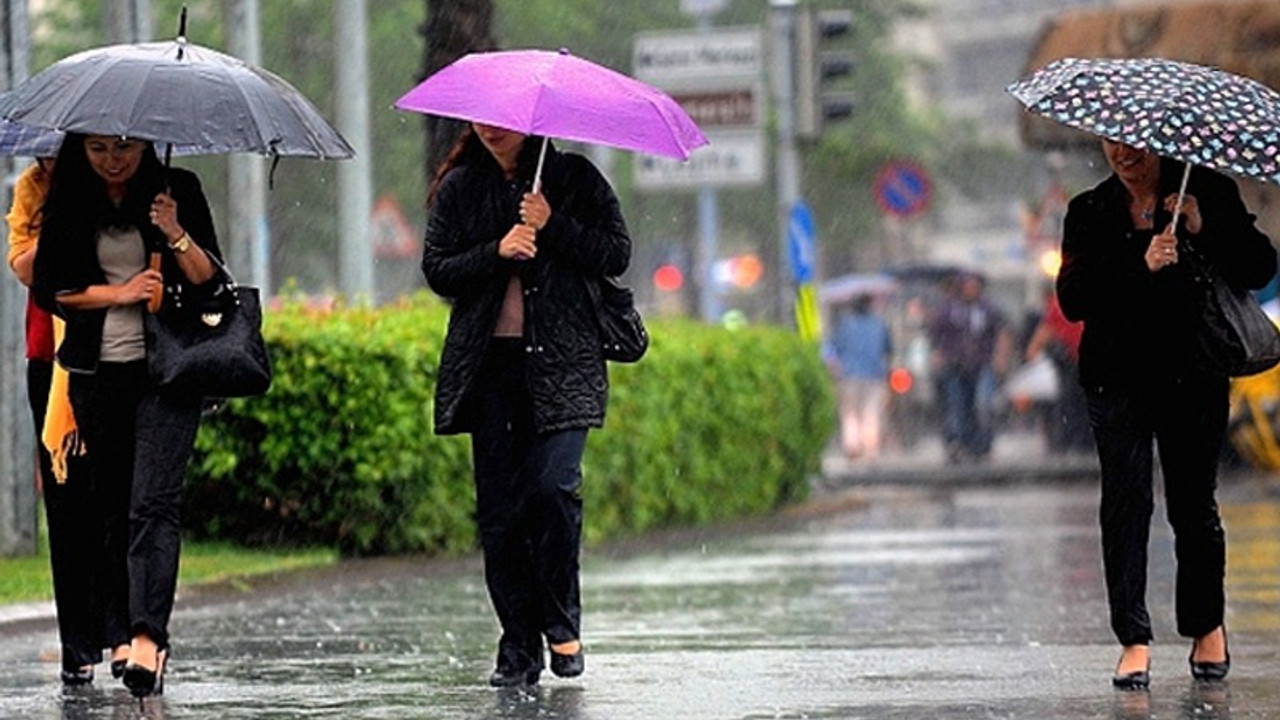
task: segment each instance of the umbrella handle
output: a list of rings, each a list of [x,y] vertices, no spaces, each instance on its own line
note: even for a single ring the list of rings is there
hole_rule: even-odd
[[[542,183],[541,176],[543,168],[548,145],[549,141],[549,137],[544,136],[533,181],[533,187],[532,192],[537,195],[541,190]]]
[[[1183,199],[1185,195],[1191,169],[1191,163],[1186,163],[1180,186],[1177,202],[1173,215],[1171,226],[1176,232],[1176,227],[1180,216]]]
[[[151,296],[147,302],[147,311],[152,314],[158,313],[162,305],[164,289],[163,284],[159,284],[152,292]],[[149,260],[149,267],[150,269],[159,271],[161,266],[161,255],[157,252],[151,252]]]

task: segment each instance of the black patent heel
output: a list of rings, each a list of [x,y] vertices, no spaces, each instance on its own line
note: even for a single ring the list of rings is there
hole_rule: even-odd
[[[135,697],[141,699],[150,696],[163,694],[164,674],[168,659],[169,651],[165,648],[157,651],[157,668],[153,670],[134,664],[125,664],[122,675],[123,683]]]
[[[1199,640],[1193,642],[1188,661],[1191,675],[1195,680],[1203,682],[1218,682],[1225,679],[1230,669],[1230,656],[1228,644],[1228,638],[1224,627],[1222,627],[1224,651],[1224,660],[1220,662],[1199,662],[1194,659]]]

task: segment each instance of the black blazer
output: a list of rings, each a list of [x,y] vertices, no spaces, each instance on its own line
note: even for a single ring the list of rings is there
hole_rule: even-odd
[[[90,373],[96,371],[107,309],[73,310],[62,306],[56,301],[57,295],[82,291],[87,287],[106,283],[105,275],[97,259],[96,230],[86,234],[81,225],[64,218],[43,218],[34,268],[33,292],[38,305],[66,320],[66,335],[58,353],[58,360],[68,371]],[[169,190],[178,205],[178,222],[201,248],[220,260],[221,256],[210,209],[197,176],[190,171],[174,168],[168,171]],[[160,248],[167,296],[180,292],[184,298],[198,298],[211,292],[221,283],[218,276],[199,286],[190,283],[179,267],[162,232],[145,217],[131,219],[149,249]],[[131,192],[159,194],[161,187],[151,188],[131,188]],[[176,312],[175,306],[166,298],[164,313]]]
[[[1127,192],[1115,174],[1071,200],[1064,222],[1062,265],[1056,284],[1059,302],[1067,319],[1085,322],[1079,355],[1080,380],[1086,388],[1098,388],[1111,383],[1138,383],[1165,381],[1199,373],[1194,362],[1193,328],[1198,319],[1195,290],[1186,264],[1177,263],[1152,274],[1143,260],[1154,230],[1135,230],[1129,214]],[[1188,242],[1215,265],[1233,287],[1257,289],[1267,284],[1276,273],[1277,257],[1268,237],[1255,227],[1255,217],[1246,210],[1234,180],[1197,166],[1190,175],[1187,193],[1197,198],[1204,224],[1199,235],[1189,235],[1181,219],[1177,233],[1180,243]],[[1161,160],[1158,202],[1177,191],[1185,165],[1178,161]],[[1153,227],[1163,230],[1173,218],[1161,205],[1156,214]]]

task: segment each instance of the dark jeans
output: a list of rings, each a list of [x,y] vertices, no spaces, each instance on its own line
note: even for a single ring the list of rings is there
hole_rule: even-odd
[[[477,498],[477,515],[489,594],[502,629],[497,662],[500,668],[519,671],[543,667],[543,635],[553,644],[568,642],[580,637],[581,608],[579,578],[579,551],[582,528],[581,463],[587,435],[586,428],[542,433],[534,432],[531,401],[524,386],[521,344],[496,339],[473,385],[468,401],[477,421],[471,437]]]
[[[979,396],[982,373],[958,369],[954,366],[945,366],[942,371],[938,383],[943,425],[942,436],[949,450],[961,449],[973,456],[984,457],[991,451],[993,435],[989,417],[979,409]]]
[[[145,634],[164,648],[168,643],[168,628],[176,587],[180,542],[180,507],[182,483],[200,419],[199,402],[175,401],[158,395],[143,361],[127,363],[101,363],[95,374],[72,374],[70,398],[89,453],[94,499],[105,524],[105,566],[108,581],[103,589],[107,641],[112,645],[126,642],[137,633]]]
[[[90,482],[80,458],[68,458],[68,479],[60,484],[54,476],[49,453],[41,440],[53,368],[50,361],[29,360],[27,366],[27,389],[34,424],[38,460],[42,482],[41,490],[47,519],[51,571],[63,669],[71,670],[102,661],[103,636],[103,614],[95,596],[95,573],[98,565],[94,552],[102,546],[101,525],[90,494]]]
[[[1113,632],[1122,644],[1146,644],[1152,640],[1151,622],[1145,602],[1149,532],[1153,508],[1153,437],[1158,451],[1163,476],[1166,512],[1175,537],[1176,580],[1175,609],[1178,633],[1186,637],[1200,637],[1222,624],[1224,615],[1225,538],[1215,498],[1217,463],[1226,432],[1228,412],[1228,381],[1224,378],[1196,377],[1135,389],[1097,388],[1088,393],[1089,413],[1099,453],[1102,481],[1100,512],[1104,565]]]

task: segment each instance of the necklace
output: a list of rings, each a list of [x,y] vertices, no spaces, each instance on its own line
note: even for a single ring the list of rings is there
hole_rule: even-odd
[[[1141,212],[1141,216],[1144,221],[1151,221],[1153,218],[1153,208],[1144,208]]]

